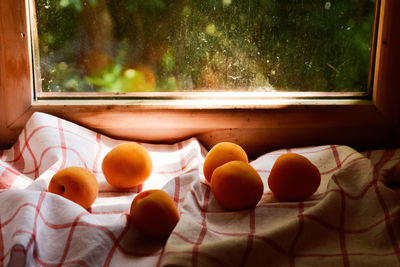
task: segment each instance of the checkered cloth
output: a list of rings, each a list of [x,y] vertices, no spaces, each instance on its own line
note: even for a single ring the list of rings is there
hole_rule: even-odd
[[[59,118],[42,113],[35,113],[27,123],[14,146],[8,150],[0,151],[0,266],[147,266],[396,266],[400,265],[399,239],[400,235],[399,194],[387,185],[387,174],[400,165],[400,150],[377,150],[360,153],[347,146],[333,145],[280,150],[268,153],[251,162],[264,181],[264,195],[256,208],[242,211],[226,211],[216,202],[203,176],[202,167],[206,151],[197,139],[193,138],[171,145],[142,144],[149,151],[154,167],[152,174],[144,184],[128,190],[117,189],[107,183],[101,171],[101,162],[107,152],[122,141],[109,138]],[[322,175],[322,181],[318,190],[309,201],[302,202],[278,202],[268,189],[267,178],[277,156],[290,151],[304,155],[318,167]],[[145,237],[126,222],[131,202],[138,192],[154,188],[163,189],[173,198],[182,216],[168,240],[156,240]],[[87,210],[60,196],[47,192],[48,183],[55,172],[69,166],[80,166],[88,169],[96,175],[99,185],[99,194],[91,208]],[[390,178],[396,181],[396,175]]]

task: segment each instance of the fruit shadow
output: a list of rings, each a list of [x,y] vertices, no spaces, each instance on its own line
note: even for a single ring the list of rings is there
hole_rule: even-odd
[[[142,233],[138,230],[130,223],[129,223],[127,231],[120,243],[124,249],[126,253],[136,256],[146,256],[155,255],[159,254],[166,243],[167,239],[160,239],[148,236]]]
[[[99,189],[98,194],[102,197],[113,197],[122,195],[126,195],[135,194],[141,192],[143,188],[143,185],[139,185],[131,188],[126,188],[126,189],[115,187],[111,185],[105,181],[99,181],[98,183]]]

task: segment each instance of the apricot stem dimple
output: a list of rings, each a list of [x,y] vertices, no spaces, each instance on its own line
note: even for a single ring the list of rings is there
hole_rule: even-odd
[[[62,190],[60,191],[65,192],[65,188],[62,184],[61,189]]]

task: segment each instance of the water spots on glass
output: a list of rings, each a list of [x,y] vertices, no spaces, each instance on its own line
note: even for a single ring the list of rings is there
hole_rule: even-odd
[[[147,85],[135,87],[155,91],[191,91],[218,90],[241,91],[279,90],[292,91],[321,91],[366,90],[367,85],[374,4],[368,0],[360,0],[363,4],[355,5],[347,0],[329,1],[322,2],[317,0],[303,1],[255,0],[248,1],[218,0],[201,1],[133,0],[120,1],[106,0],[35,0],[38,22],[41,76],[43,80],[41,91],[67,91],[116,92],[123,91],[128,79],[132,88],[132,80]],[[140,71],[142,78],[124,77],[128,70]],[[335,72],[328,64],[335,67]]]

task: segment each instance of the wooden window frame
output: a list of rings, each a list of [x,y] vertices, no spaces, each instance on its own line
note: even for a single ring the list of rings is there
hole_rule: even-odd
[[[400,0],[381,0],[377,25],[375,63],[373,71],[373,92],[371,100],[347,99],[336,94],[317,100],[299,95],[274,95],[262,94],[255,99],[239,94],[216,93],[213,98],[201,94],[163,95],[148,99],[145,95],[137,94],[133,100],[128,96],[121,100],[94,99],[86,98],[78,100],[71,99],[35,100],[32,89],[34,85],[31,38],[32,32],[29,23],[29,6],[32,0],[0,0],[0,148],[8,148],[13,144],[33,112],[45,112],[68,120],[115,138],[160,143],[169,143],[195,136],[208,148],[220,141],[232,141],[243,145],[252,158],[275,149],[302,146],[329,144],[345,144],[360,150],[394,147],[399,145],[400,92],[400,34],[395,34],[400,32]]]

